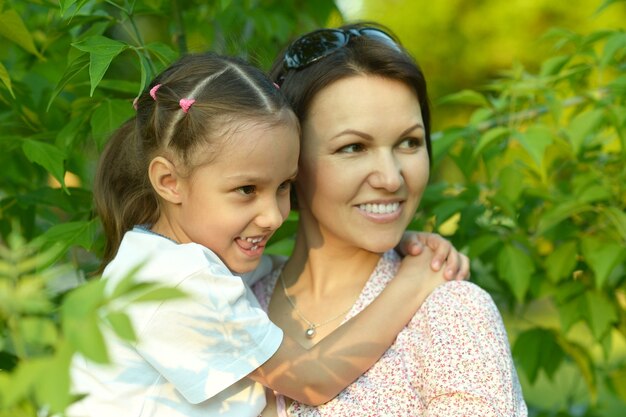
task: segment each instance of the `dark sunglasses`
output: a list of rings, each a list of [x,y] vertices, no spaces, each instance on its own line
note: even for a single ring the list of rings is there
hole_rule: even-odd
[[[363,27],[346,30],[338,29],[320,29],[305,35],[294,41],[288,48],[283,59],[283,70],[278,82],[281,82],[284,77],[284,72],[291,69],[301,69],[335,52],[348,44],[351,38],[363,36],[381,41],[391,46],[399,51],[401,50],[399,46],[392,36],[379,29],[370,27]]]

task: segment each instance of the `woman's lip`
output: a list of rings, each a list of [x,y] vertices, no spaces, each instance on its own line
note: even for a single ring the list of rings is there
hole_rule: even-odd
[[[355,206],[359,213],[369,220],[379,223],[388,223],[397,220],[401,215],[404,205],[402,201],[396,201],[392,202],[361,203]]]

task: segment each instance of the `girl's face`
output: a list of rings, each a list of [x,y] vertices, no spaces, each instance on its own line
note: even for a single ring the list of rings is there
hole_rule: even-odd
[[[417,96],[411,88],[401,82],[376,76],[357,75],[334,82],[319,92],[312,102],[303,129],[299,172],[296,186],[301,218],[311,244],[335,242],[340,245],[348,245],[379,253],[389,250],[398,243],[405,229],[413,217],[427,183],[429,175],[429,162],[426,145],[424,125]]]
[[[290,211],[289,194],[290,186],[296,176],[299,148],[298,130],[293,122],[274,125],[251,123],[237,128],[216,147],[220,150],[210,163],[196,168],[188,179],[181,181],[182,198],[177,215],[177,228],[189,241],[201,244],[215,252],[232,272],[242,273],[250,271],[257,266],[268,240],[285,219]]]

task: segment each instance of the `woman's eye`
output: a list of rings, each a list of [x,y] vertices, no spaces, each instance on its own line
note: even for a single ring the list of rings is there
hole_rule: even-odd
[[[423,141],[419,138],[406,138],[399,143],[399,148],[404,149],[415,149],[420,147]]]
[[[358,143],[354,143],[340,148],[338,151],[340,153],[355,153],[363,151],[365,149],[364,145]]]
[[[281,192],[289,191],[291,187],[292,182],[291,179],[280,184],[278,191]]]
[[[256,187],[252,185],[245,185],[247,186],[243,186],[236,189],[236,191],[244,195],[250,195],[255,193],[256,189]]]

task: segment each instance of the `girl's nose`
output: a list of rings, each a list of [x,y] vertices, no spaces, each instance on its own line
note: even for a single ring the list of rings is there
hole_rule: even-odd
[[[279,228],[282,224],[284,220],[284,217],[280,209],[279,202],[275,199],[268,199],[264,204],[261,211],[257,217],[256,222],[258,226],[264,229],[271,230],[275,230]]]

